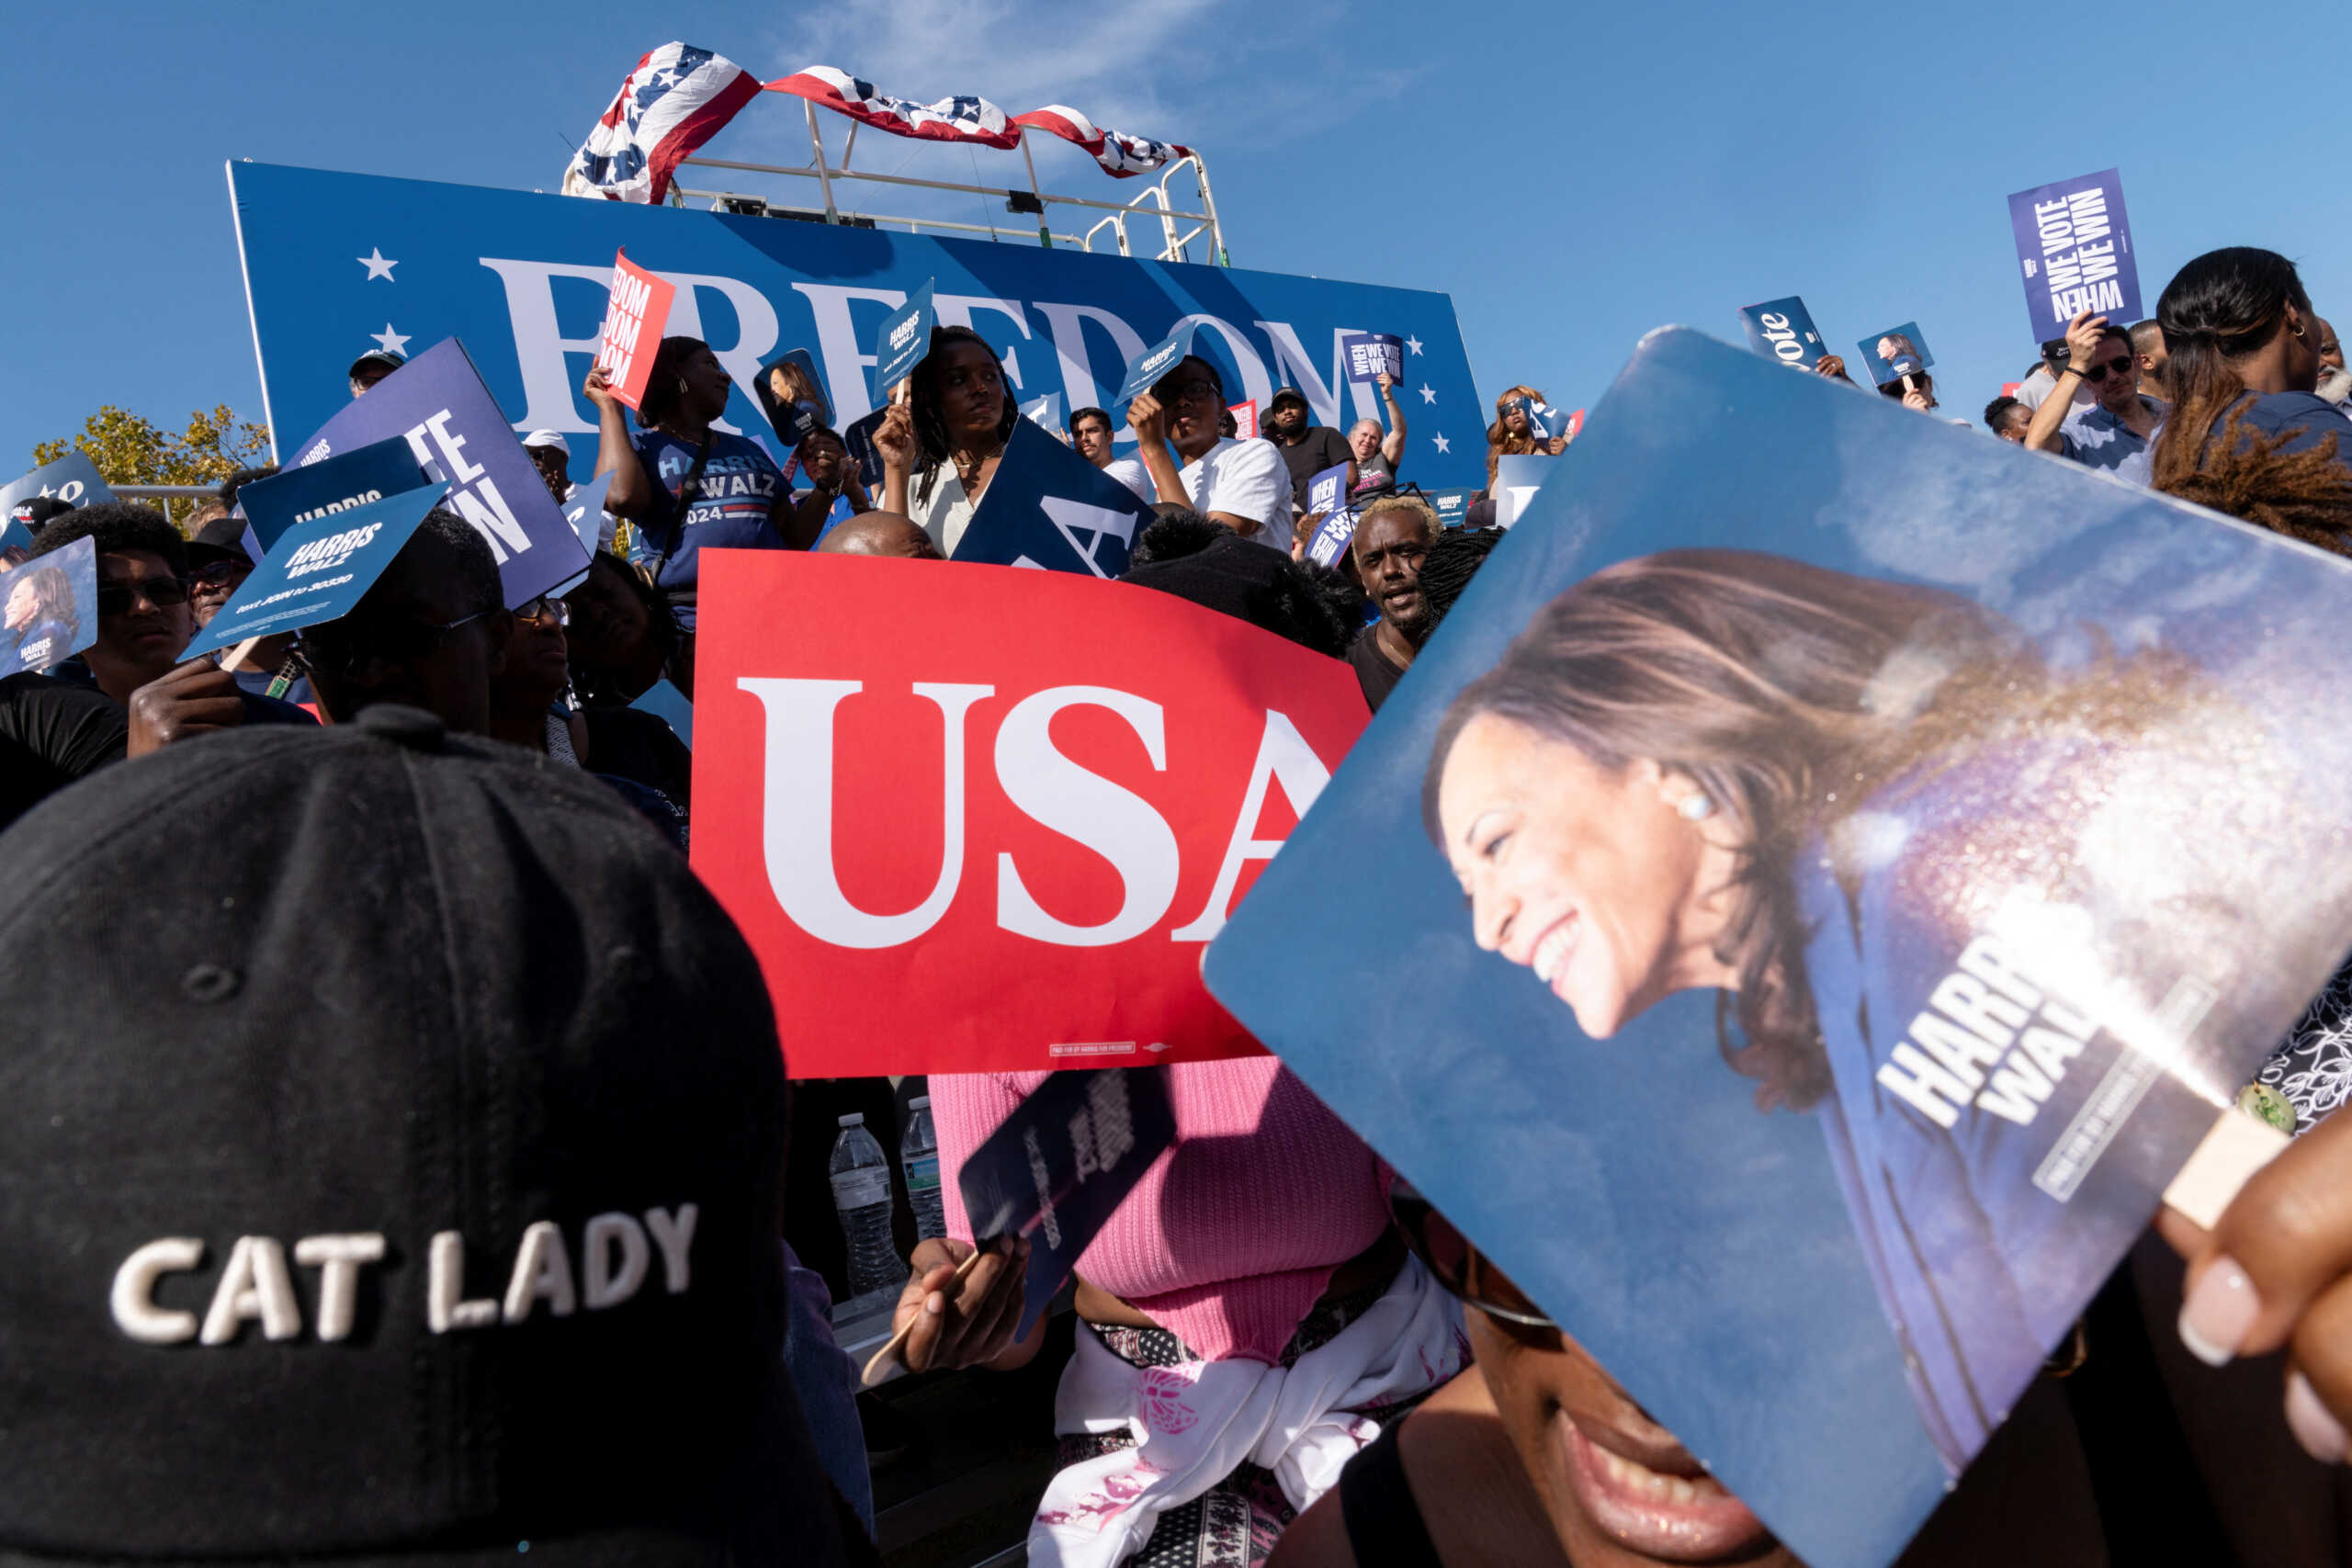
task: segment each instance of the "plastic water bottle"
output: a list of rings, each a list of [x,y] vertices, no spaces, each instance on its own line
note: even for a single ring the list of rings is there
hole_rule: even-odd
[[[946,1234],[938,1154],[929,1096],[916,1096],[909,1101],[911,1113],[901,1142],[900,1162],[919,1238],[941,1238]]]
[[[904,1284],[908,1269],[896,1254],[892,1235],[893,1204],[888,1162],[880,1145],[865,1128],[863,1113],[848,1113],[838,1118],[842,1130],[831,1154],[830,1175],[835,1203],[847,1245],[847,1273],[850,1292],[853,1297]]]

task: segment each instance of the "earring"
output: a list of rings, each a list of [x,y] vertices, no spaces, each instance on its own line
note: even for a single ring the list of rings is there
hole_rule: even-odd
[[[1695,792],[1684,797],[1678,805],[1677,809],[1682,818],[1694,823],[1704,819],[1711,816],[1714,809],[1714,803],[1702,792]]]

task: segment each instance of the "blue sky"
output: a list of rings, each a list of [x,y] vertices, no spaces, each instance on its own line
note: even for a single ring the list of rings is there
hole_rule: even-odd
[[[2352,15],[2305,8],[2290,28],[2229,26],[2211,6],[2140,5],[2084,39],[2017,9],[1963,6],[1582,5],[1448,9],[1400,5],[1162,0],[1148,8],[1040,1],[853,0],[820,8],[571,4],[555,11],[418,0],[396,8],[259,4],[210,11],[159,4],[32,7],[10,21],[18,59],[50,62],[11,120],[31,189],[0,249],[15,311],[0,388],[0,467],[111,400],[173,425],[220,400],[257,420],[262,407],[221,168],[228,157],[518,188],[554,188],[568,157],[639,52],[673,37],[719,51],[764,77],[829,62],[919,100],[974,91],[1013,111],[1062,100],[1116,128],[1189,142],[1205,152],[1236,264],[1450,292],[1482,394],[1525,379],[1567,408],[1597,400],[1644,330],[1680,321],[1736,340],[1738,306],[1797,292],[1834,345],[1914,318],[1927,335],[1948,412],[1972,415],[2034,355],[2010,245],[2006,193],[2097,168],[2121,166],[2149,306],[2179,263],[2214,245],[2260,243],[2296,258],[2319,310],[2352,331],[2352,218],[2331,179],[2352,130],[2342,78]],[[866,139],[858,162],[889,172],[1012,183],[1018,157]],[[797,106],[763,96],[705,151],[756,162],[806,157]],[[1073,149],[1038,152],[1049,187],[1125,195]]]

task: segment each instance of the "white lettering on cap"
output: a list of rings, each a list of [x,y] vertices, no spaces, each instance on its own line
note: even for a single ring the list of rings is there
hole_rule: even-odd
[[[491,1299],[463,1300],[465,1258],[463,1235],[455,1230],[435,1233],[428,1251],[427,1322],[433,1334],[485,1326],[497,1321],[500,1303]]]
[[[282,1244],[271,1236],[241,1236],[235,1243],[203,1323],[199,1337],[203,1344],[216,1346],[234,1342],[244,1321],[259,1320],[266,1338],[279,1341],[296,1337],[301,1328],[300,1315]]]
[[[510,1325],[526,1320],[538,1299],[547,1299],[554,1316],[570,1315],[576,1308],[576,1292],[568,1249],[560,1228],[553,1222],[540,1221],[527,1226],[519,1246],[503,1303],[503,1321]]]
[[[582,1247],[582,1297],[585,1307],[591,1311],[606,1309],[628,1301],[640,1289],[650,1263],[650,1248],[645,1233],[635,1218],[624,1213],[610,1213],[592,1217],[585,1226]],[[621,1253],[617,1271],[613,1265],[612,1247],[617,1242]]]
[[[322,1342],[340,1341],[349,1337],[355,1318],[358,1269],[362,1264],[380,1262],[386,1251],[384,1235],[375,1233],[306,1235],[296,1242],[294,1256],[298,1264],[322,1269],[317,1336]]]
[[[190,1270],[201,1261],[205,1246],[199,1238],[165,1236],[139,1247],[120,1265],[114,1277],[109,1303],[113,1318],[125,1336],[142,1343],[163,1345],[186,1342],[198,1335],[198,1321],[192,1313],[158,1308],[153,1300],[154,1286],[163,1274]]]

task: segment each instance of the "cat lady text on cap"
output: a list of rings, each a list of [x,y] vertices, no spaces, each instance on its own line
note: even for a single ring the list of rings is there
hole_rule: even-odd
[[[561,1228],[550,1221],[535,1222],[521,1234],[503,1299],[468,1299],[465,1294],[465,1241],[459,1231],[436,1232],[428,1246],[424,1308],[432,1333],[526,1322],[543,1301],[552,1317],[619,1306],[639,1294],[658,1249],[667,1294],[684,1294],[690,1286],[690,1250],[699,1210],[687,1202],[674,1211],[652,1207],[639,1219],[622,1212],[597,1214],[582,1225],[577,1270]],[[199,1269],[207,1248],[199,1237],[163,1237],[139,1247],[117,1269],[110,1294],[111,1315],[123,1333],[140,1343],[225,1345],[236,1342],[246,1321],[256,1321],[267,1341],[295,1339],[302,1330],[301,1308],[282,1242],[267,1235],[242,1235],[232,1245],[204,1315],[158,1305],[154,1292],[164,1277]],[[381,1233],[343,1233],[300,1236],[291,1249],[294,1265],[320,1269],[315,1334],[320,1341],[345,1340],[352,1331],[362,1269],[384,1260],[387,1241]]]

